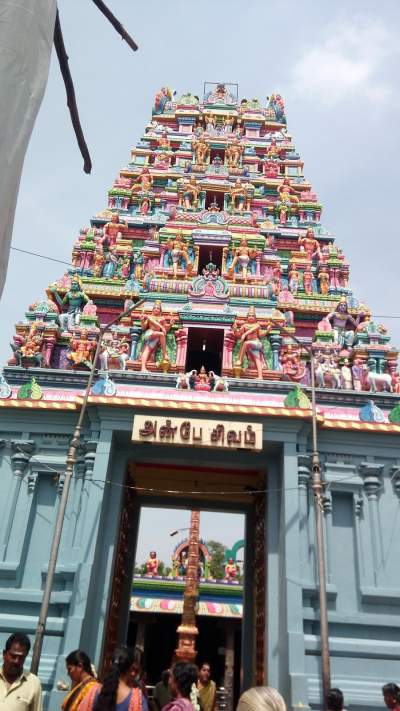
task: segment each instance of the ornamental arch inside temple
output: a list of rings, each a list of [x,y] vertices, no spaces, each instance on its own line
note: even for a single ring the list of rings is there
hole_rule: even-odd
[[[348,705],[360,709],[381,707],[381,684],[397,679],[400,575],[397,559],[400,465],[398,439],[400,424],[398,353],[387,332],[351,289],[347,258],[323,223],[321,206],[289,130],[283,97],[273,93],[265,100],[239,98],[236,85],[207,84],[202,97],[188,93],[178,96],[165,86],[157,93],[150,121],[112,185],[102,209],[79,232],[73,244],[72,267],[50,284],[43,298],[31,304],[14,332],[11,356],[0,378],[0,630],[3,642],[14,628],[35,632],[64,476],[68,447],[82,405],[90,371],[95,367],[65,517],[40,668],[48,709],[60,704],[66,654],[77,647],[87,650],[98,668],[106,668],[113,645],[136,638],[152,645],[161,633],[165,655],[178,641],[162,605],[182,603],[185,581],[134,576],[140,512],[149,507],[237,513],[245,518],[243,583],[200,581],[199,608],[227,604],[231,615],[199,614],[198,654],[208,636],[222,651],[215,664],[229,668],[229,709],[241,690],[257,683],[279,687],[289,706],[321,707],[320,623],[311,457],[313,416],[316,423],[324,493],[319,499],[323,520],[332,685],[343,689]],[[316,410],[311,403],[312,363],[316,389]],[[136,606],[149,598],[150,612]],[[228,637],[230,619],[236,634]]]

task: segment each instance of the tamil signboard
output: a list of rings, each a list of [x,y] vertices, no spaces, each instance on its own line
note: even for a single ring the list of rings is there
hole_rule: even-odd
[[[253,422],[242,422],[227,420],[216,420],[170,417],[152,417],[141,415],[135,415],[133,427],[132,441],[176,446],[177,445],[220,448],[225,449],[243,449],[255,451],[262,451],[262,424]]]

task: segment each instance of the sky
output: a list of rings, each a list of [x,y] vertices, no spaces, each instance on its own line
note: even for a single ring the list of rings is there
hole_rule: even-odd
[[[359,299],[368,303],[374,315],[389,328],[395,344],[400,345],[400,320],[379,317],[398,316],[399,222],[398,218],[400,149],[400,94],[398,90],[400,5],[399,0],[337,0],[272,2],[268,0],[202,0],[201,4],[192,0],[108,0],[108,4],[140,46],[134,54],[120,38],[90,0],[58,0],[58,5],[82,123],[93,161],[92,175],[85,175],[68,114],[63,84],[54,53],[46,93],[30,142],[21,183],[13,236],[13,246],[70,262],[72,245],[82,227],[107,204],[107,191],[148,122],[156,91],[162,86],[172,86],[178,94],[188,91],[201,95],[204,81],[239,83],[239,96],[264,100],[275,90],[285,98],[288,128],[305,163],[305,173],[324,206],[322,221],[343,249],[350,264],[350,286]],[[62,265],[12,251],[6,287],[0,305],[0,364],[11,356],[9,344],[17,321],[23,319],[27,306],[44,295],[45,288],[65,271]],[[233,518],[226,531],[227,543],[240,537]],[[184,527],[188,514],[180,511],[174,525]]]
[[[143,507],[141,511],[139,531],[136,555],[136,564],[140,565],[147,560],[150,550],[156,550],[158,558],[164,562],[167,566],[171,566],[171,559],[175,546],[188,537],[188,531],[179,531],[176,535],[171,537],[170,533],[180,528],[188,528],[190,523],[190,512],[177,509],[163,509],[151,507]],[[231,548],[239,540],[244,538],[244,515],[219,512],[200,512],[200,536],[204,541],[216,540]],[[157,520],[157,529],[153,524]]]

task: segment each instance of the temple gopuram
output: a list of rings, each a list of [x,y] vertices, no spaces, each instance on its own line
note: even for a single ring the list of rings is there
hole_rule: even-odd
[[[154,598],[154,581],[134,579],[135,549],[142,506],[238,512],[246,515],[240,631],[235,642],[236,694],[252,685],[268,684],[281,690],[289,707],[321,707],[320,638],[314,514],[311,486],[311,362],[315,378],[318,439],[324,485],[323,507],[332,685],[341,688],[351,708],[380,709],[382,684],[399,678],[400,581],[397,544],[400,533],[400,419],[398,353],[386,330],[352,291],[345,253],[324,225],[319,198],[304,174],[304,165],[288,128],[284,99],[275,93],[262,100],[240,98],[236,84],[205,84],[202,96],[175,93],[165,86],[156,94],[151,120],[109,190],[102,208],[74,238],[70,265],[24,313],[12,337],[10,358],[0,377],[0,629],[2,642],[15,629],[35,634],[69,444],[81,408],[90,372],[95,369],[66,513],[40,667],[47,707],[59,707],[67,653],[84,648],[102,671],[117,643],[133,642],[132,624],[139,623],[136,599]],[[153,642],[161,624],[158,610],[153,610]],[[174,601],[182,594],[183,582],[171,582]],[[168,640],[171,658],[177,642],[172,628]],[[223,667],[227,647],[223,637],[219,642]],[[213,585],[206,581],[203,595],[212,595]]]

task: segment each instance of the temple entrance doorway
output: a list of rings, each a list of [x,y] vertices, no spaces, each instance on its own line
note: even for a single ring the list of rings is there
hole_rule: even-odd
[[[190,511],[180,508],[159,508],[141,506],[127,636],[127,644],[141,649],[150,694],[164,670],[170,668],[177,646],[177,629],[181,621],[189,545]],[[237,512],[211,511],[200,509],[199,579],[199,591],[196,621],[199,634],[196,640],[196,663],[209,662],[212,670],[212,677],[218,686],[221,703],[225,699],[227,687],[231,700],[236,705],[240,679],[244,576],[245,516]]]
[[[185,584],[185,568],[190,525],[199,517],[198,606],[196,610],[196,624],[200,634],[196,639],[197,662],[210,660],[215,681],[226,688],[221,690],[220,707],[231,711],[241,691],[252,685],[263,685],[266,679],[265,638],[266,587],[265,510],[265,459],[255,452],[202,450],[197,447],[174,447],[172,459],[171,449],[144,444],[134,448],[134,459],[128,461],[112,570],[100,669],[103,673],[111,661],[113,651],[118,644],[134,644],[143,650],[150,693],[162,670],[169,667],[178,644],[177,626],[182,619]],[[219,554],[219,572],[215,572],[212,562]],[[229,527],[234,519],[240,523]]]
[[[221,375],[224,329],[204,328],[189,328],[188,334],[186,372],[195,369],[198,373],[203,365],[208,374],[212,370],[216,375]]]

